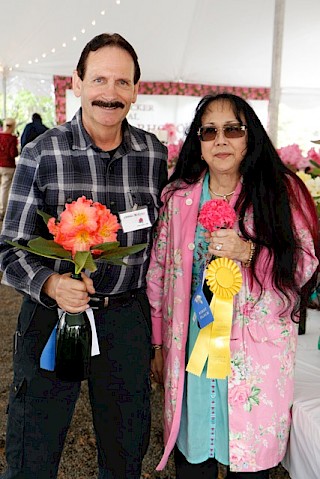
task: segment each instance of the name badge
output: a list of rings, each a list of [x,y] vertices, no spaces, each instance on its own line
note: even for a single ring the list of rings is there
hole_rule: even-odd
[[[120,213],[119,212],[119,216],[123,232],[126,233],[134,231],[143,229],[152,226],[148,213],[147,207],[143,207],[136,209]]]

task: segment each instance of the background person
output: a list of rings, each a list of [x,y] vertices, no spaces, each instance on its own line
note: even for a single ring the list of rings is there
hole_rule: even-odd
[[[17,145],[18,145],[17,136],[14,134],[16,123],[13,118],[6,118],[4,124],[4,129],[0,133],[0,220],[2,220],[5,214],[7,206],[9,191],[16,166],[15,159],[19,154]]]
[[[40,355],[58,318],[57,307],[72,313],[88,309],[89,294],[100,293],[103,297],[94,313],[101,354],[91,358],[91,373],[88,382],[98,453],[99,479],[140,479],[141,463],[148,445],[150,426],[150,394],[151,326],[145,279],[151,245],[151,230],[157,219],[162,187],[167,178],[167,150],[155,136],[128,124],[126,116],[138,93],[140,70],[137,56],[132,46],[118,34],[101,34],[91,40],[84,48],[73,76],[73,89],[82,106],[71,121],[50,130],[23,149],[15,177],[0,241],[3,282],[22,292],[24,297],[17,327],[14,360],[14,378],[10,394],[6,444],[7,471],[0,475],[1,479],[41,479],[56,478],[62,449],[80,389],[80,382],[59,381],[54,372],[42,371],[39,366]],[[37,212],[38,208],[57,218],[67,202],[83,196],[106,205],[115,214],[141,207],[151,222],[142,229],[133,223],[128,233],[118,231],[118,240],[122,246],[147,242],[147,249],[126,259],[128,266],[113,266],[100,261],[97,271],[88,276],[82,272],[82,281],[71,279],[73,265],[36,256],[9,246],[5,241],[9,239],[26,244],[32,237],[45,235],[47,229]]]
[[[32,122],[27,124],[24,129],[22,133],[20,142],[21,148],[21,149],[28,143],[32,141],[38,137],[41,134],[48,130],[48,127],[43,124],[42,122],[42,118],[39,113],[34,113],[32,116]]]
[[[293,375],[297,336],[297,322],[300,302],[304,303],[309,294],[309,287],[315,278],[318,262],[315,246],[319,244],[315,205],[303,182],[283,164],[253,109],[240,97],[227,94],[205,96],[200,102],[180,154],[175,171],[162,195],[164,201],[151,256],[147,290],[151,306],[155,355],[151,368],[157,381],[163,382],[165,390],[164,419],[165,452],[158,469],[163,468],[174,445],[177,479],[218,478],[217,461],[228,466],[228,478],[268,478],[270,469],[284,458],[289,434],[293,396]],[[231,374],[224,379],[207,379],[205,367],[200,377],[184,371],[199,333],[198,320],[190,299],[201,280],[200,269],[212,255],[229,258],[239,266],[244,280],[240,291],[234,298],[230,344],[231,354]],[[209,199],[225,198],[236,211],[238,219],[233,229],[221,229],[208,236],[198,222],[199,208]]]

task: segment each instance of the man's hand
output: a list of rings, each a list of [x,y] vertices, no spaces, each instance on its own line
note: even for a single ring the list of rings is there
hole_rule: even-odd
[[[91,279],[83,273],[81,273],[82,281],[71,278],[71,273],[66,273],[61,275],[57,273],[53,273],[46,281],[43,286],[43,292],[48,296],[55,300],[58,306],[63,310],[72,313],[81,312],[89,308],[88,303],[90,299],[89,294],[94,294],[95,290]]]

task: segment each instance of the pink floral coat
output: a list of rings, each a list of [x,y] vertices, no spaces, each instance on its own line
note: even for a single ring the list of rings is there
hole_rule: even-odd
[[[297,328],[290,318],[290,309],[283,314],[287,300],[272,289],[270,280],[272,264],[268,259],[267,252],[262,252],[259,262],[259,275],[265,289],[264,295],[258,300],[260,291],[255,281],[249,289],[249,270],[237,262],[242,272],[243,284],[239,294],[235,296],[231,342],[232,372],[228,380],[229,440],[230,467],[232,471],[255,471],[275,467],[285,455],[290,426],[293,395],[293,377],[297,335]],[[164,434],[165,450],[157,470],[163,469],[176,442],[180,423],[185,370],[185,350],[189,323],[192,268],[195,232],[202,186],[202,180],[196,184],[175,192],[160,214],[157,236],[153,247],[148,275],[148,294],[151,305],[154,344],[163,344],[165,397],[164,414]],[[301,254],[297,263],[297,275],[302,285],[311,277],[318,264],[309,230],[295,211],[294,220],[302,246]],[[241,189],[240,182],[230,203],[233,207]],[[244,218],[248,227],[253,228],[252,214]]]

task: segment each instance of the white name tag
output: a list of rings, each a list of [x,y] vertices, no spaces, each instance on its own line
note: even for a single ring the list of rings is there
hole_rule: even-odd
[[[141,208],[119,213],[120,220],[123,232],[126,233],[146,228],[152,226],[149,217],[147,207],[141,207]]]

